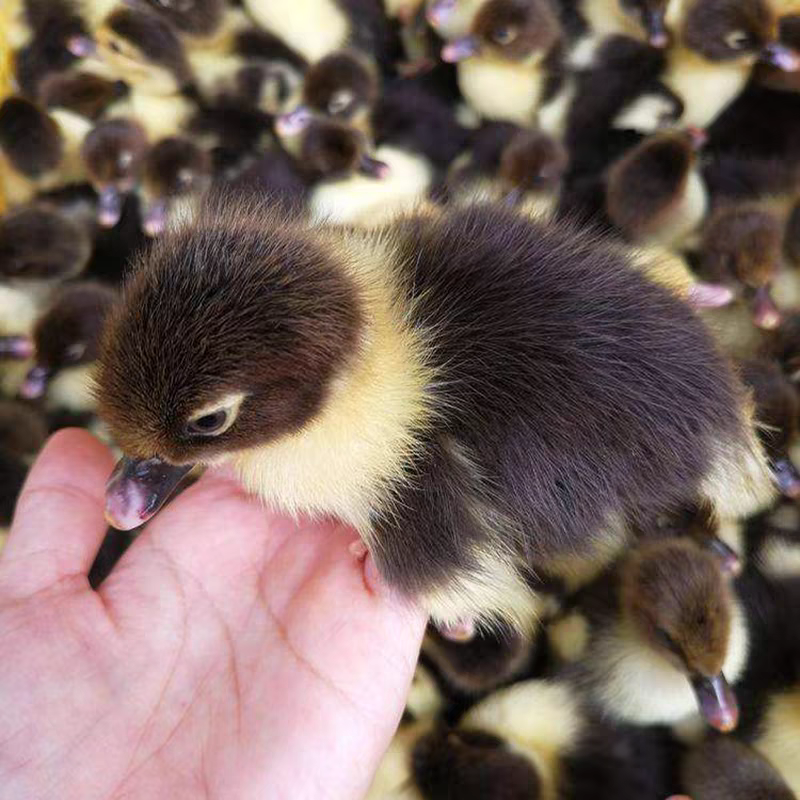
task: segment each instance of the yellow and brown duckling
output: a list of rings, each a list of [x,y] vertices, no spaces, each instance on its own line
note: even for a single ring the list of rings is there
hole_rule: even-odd
[[[200,194],[206,187],[211,175],[211,162],[208,154],[190,139],[171,137],[156,143],[148,152],[144,165],[140,195],[142,200],[142,228],[148,236],[157,236],[163,231],[176,205],[180,205],[181,201]]]
[[[98,195],[98,223],[104,227],[114,227],[120,219],[124,197],[133,191],[138,183],[143,169],[148,148],[146,131],[133,119],[119,118],[101,121],[88,133],[82,145],[81,152],[89,179]]]
[[[542,105],[552,99],[558,88],[553,71],[557,65],[563,33],[556,9],[548,0],[490,0],[480,8],[473,21],[470,33],[447,44],[442,51],[442,60],[458,63],[458,83],[464,98],[481,117],[531,125]]]
[[[714,728],[728,732],[737,726],[740,711],[731,685],[743,675],[747,663],[749,636],[744,612],[716,557],[688,538],[645,541],[624,557],[619,564],[578,595],[577,608],[561,622],[549,631],[557,651],[570,665],[565,670],[604,714],[615,720],[637,724],[683,724],[695,719],[698,713]]]
[[[71,72],[54,74],[44,79],[39,87],[38,99],[46,109],[63,108],[94,121],[103,116],[113,105],[126,97],[129,90],[124,81],[108,79],[90,72],[72,71]]]
[[[98,382],[100,405],[115,439],[127,454],[108,487],[108,516],[119,527],[136,526],[155,512],[191,464],[230,460],[247,488],[286,510],[337,515],[357,527],[389,583],[423,602],[439,625],[500,618],[520,626],[539,601],[522,573],[559,554],[593,551],[610,516],[704,497],[732,516],[759,505],[773,492],[768,469],[748,419],[744,394],[700,322],[684,304],[628,266],[624,254],[571,227],[540,223],[506,208],[484,206],[404,217],[371,232],[321,226],[231,201],[158,239],[142,260],[107,328]],[[609,380],[609,364],[629,363],[625,381]],[[509,402],[520,412],[509,420]],[[214,294],[214,304],[197,300]]]

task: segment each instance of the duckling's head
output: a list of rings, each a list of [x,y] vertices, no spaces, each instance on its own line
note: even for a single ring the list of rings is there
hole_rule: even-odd
[[[379,90],[377,74],[373,66],[362,56],[354,52],[343,50],[329,54],[309,68],[305,76],[303,86],[303,103],[314,112],[347,121],[370,109],[377,99]]]
[[[635,240],[647,239],[657,235],[667,219],[677,213],[692,188],[692,179],[696,172],[698,142],[693,133],[670,131],[649,136],[615,162],[608,171],[606,186],[606,211],[611,221],[629,238]]]
[[[557,15],[549,0],[488,0],[477,12],[469,35],[454,41],[445,46],[442,51],[442,59],[449,62],[457,62],[478,54],[511,61],[542,61],[561,40],[562,31]]]
[[[533,763],[522,755],[513,751],[503,739],[488,732],[466,729],[437,729],[422,736],[414,746],[411,758],[413,780],[423,797],[441,799],[456,797],[465,800],[537,800],[543,796],[542,782]]]
[[[48,434],[47,423],[42,413],[32,405],[10,400],[1,400],[0,405],[0,449],[17,457],[22,458],[36,454],[44,444]]]
[[[648,41],[651,46],[658,48],[666,48],[670,42],[670,36],[665,22],[668,0],[620,0],[620,6],[625,12],[638,21],[645,32]]]
[[[39,86],[39,99],[48,108],[64,108],[82,116],[95,120],[102,116],[110,105],[127,95],[129,90],[127,84],[120,80],[110,80],[91,73],[77,72],[57,73],[47,76]]]
[[[135,8],[139,6],[154,12],[161,16],[173,26],[178,32],[200,37],[212,36],[220,28],[226,8],[225,0],[123,0],[129,5]]]
[[[37,204],[15,208],[0,217],[0,275],[6,280],[62,280],[76,276],[84,269],[91,255],[91,240],[85,228],[52,206]]]
[[[740,363],[739,370],[745,385],[750,388],[755,404],[755,416],[759,438],[767,454],[775,482],[783,494],[790,498],[800,498],[800,476],[790,457],[789,448],[797,433],[798,417],[800,413],[800,400],[794,387],[777,362],[770,359],[752,359]]]
[[[640,641],[686,676],[695,691],[700,712],[713,727],[726,731],[734,729],[739,719],[736,699],[723,674],[723,666],[727,658],[733,610],[731,590],[714,556],[687,539],[651,541],[634,550],[623,565],[620,598],[623,614]]]
[[[100,337],[105,319],[115,299],[115,294],[112,289],[95,283],[87,282],[66,285],[56,296],[51,306],[38,320],[33,331],[35,362],[20,389],[20,395],[26,399],[35,399],[44,395],[49,381],[63,369],[91,363],[97,359]]]
[[[556,139],[540,131],[520,131],[512,139],[502,152],[499,169],[499,179],[513,193],[536,192],[549,192],[556,189],[566,171],[568,164],[568,155],[564,146]]]
[[[99,195],[98,222],[104,227],[113,227],[120,220],[124,195],[132,191],[139,179],[143,167],[148,145],[145,131],[138,123],[131,119],[118,118],[100,122],[87,134],[81,148],[81,154],[91,183]]]
[[[208,153],[190,140],[182,137],[168,137],[160,141],[149,150],[145,162],[143,176],[144,204],[142,226],[146,234],[152,236],[159,235],[166,225],[170,201],[174,198],[201,191],[211,174],[211,162]]]
[[[734,62],[753,63],[760,58],[767,63],[787,71],[800,70],[800,54],[779,41],[776,15],[765,0],[695,0],[686,12],[682,29],[682,39],[688,47],[712,62]]]
[[[752,305],[754,321],[760,327],[768,329],[775,328],[780,322],[780,312],[770,297],[770,287],[780,267],[783,247],[783,226],[778,216],[760,208],[747,206],[736,206],[721,209],[711,217],[704,229],[701,250],[701,269],[712,281],[730,286],[743,294]]]
[[[133,528],[152,516],[192,464],[220,462],[235,453],[267,444],[300,429],[318,415],[359,346],[361,323],[359,296],[342,263],[340,254],[327,247],[321,232],[312,232],[262,207],[222,202],[200,212],[192,225],[170,230],[142,255],[103,336],[97,387],[100,412],[125,455],[109,484],[106,513],[114,527]]]
[[[153,94],[172,94],[191,83],[192,76],[183,45],[172,25],[159,15],[130,8],[121,8],[112,12],[96,32],[96,54],[122,79]]]
[[[34,103],[22,97],[14,96],[6,99],[0,106],[0,151],[8,160],[15,170],[32,179],[36,179],[57,167],[63,157],[64,147],[62,136],[56,122]]]

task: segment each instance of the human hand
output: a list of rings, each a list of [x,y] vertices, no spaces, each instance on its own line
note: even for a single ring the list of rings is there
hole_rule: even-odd
[[[31,470],[0,565],[0,786],[2,800],[110,800],[114,798],[197,800],[202,798],[291,800],[362,797],[399,720],[425,625],[424,615],[390,594],[348,550],[356,534],[335,523],[295,523],[264,510],[224,476],[208,474],[166,507],[139,537],[96,593],[89,588],[87,573],[104,534],[103,491],[112,463],[108,450],[84,431],[66,430],[53,437]]]

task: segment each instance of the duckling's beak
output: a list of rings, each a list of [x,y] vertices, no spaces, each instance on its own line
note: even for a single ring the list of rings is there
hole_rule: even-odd
[[[49,382],[53,375],[52,370],[47,367],[40,365],[36,365],[28,372],[26,377],[19,389],[19,396],[24,399],[31,400],[40,398],[45,394]]]
[[[381,180],[386,179],[391,173],[391,168],[384,162],[365,155],[360,158],[359,171],[371,177]]]
[[[141,460],[134,460],[124,457],[118,462],[106,486],[106,495],[105,518],[111,526],[120,530],[128,530],[138,527],[151,518],[161,507],[177,487],[183,477],[191,470],[193,465],[174,466],[156,458]]]
[[[778,42],[774,42],[765,46],[761,53],[761,60],[770,65],[787,72],[794,72],[800,70],[800,52]]]
[[[296,135],[303,131],[309,124],[312,116],[310,111],[306,106],[300,105],[292,111],[281,115],[277,117],[274,123],[275,131],[279,136],[287,137]]]
[[[733,549],[717,536],[712,536],[706,541],[706,546],[710,553],[718,560],[720,567],[725,574],[729,576],[735,577],[741,574],[743,568],[741,560],[738,554]]]
[[[167,204],[165,199],[160,199],[152,202],[143,214],[142,224],[142,228],[146,236],[155,237],[161,234],[165,230],[167,219]]]
[[[73,55],[79,58],[83,58],[96,54],[96,43],[91,37],[83,35],[77,35],[68,38],[66,44],[67,50]]]
[[[721,673],[711,678],[703,677],[695,678],[692,682],[693,687],[701,714],[712,727],[724,733],[734,730],[738,726],[739,714],[738,704],[735,694]]]
[[[426,18],[430,25],[435,28],[444,23],[456,8],[457,0],[437,0],[426,11]]]
[[[735,296],[733,290],[722,284],[716,284],[697,281],[688,289],[688,303],[694,308],[716,308],[723,307],[730,304],[734,300]]]
[[[794,464],[787,458],[775,460],[772,464],[772,472],[777,485],[782,494],[791,499],[795,499],[800,497],[800,474]]]
[[[648,43],[653,47],[661,49],[666,48],[669,44],[669,35],[666,29],[664,19],[664,15],[662,11],[657,11],[649,10],[643,12],[643,24],[647,34]]]
[[[478,40],[473,36],[466,36],[453,41],[444,46],[441,52],[441,57],[443,61],[450,63],[454,63],[465,60],[478,53],[479,49]]]
[[[780,324],[782,319],[780,311],[771,297],[769,286],[762,286],[755,291],[752,302],[753,320],[759,328],[770,330],[777,328]]]
[[[2,336],[0,339],[0,359],[15,359],[24,360],[30,358],[34,355],[35,348],[32,340],[24,336]]]
[[[121,194],[117,188],[113,186],[107,186],[100,190],[99,194],[98,211],[98,222],[101,227],[110,228],[116,226],[120,219],[122,214],[123,199]]]

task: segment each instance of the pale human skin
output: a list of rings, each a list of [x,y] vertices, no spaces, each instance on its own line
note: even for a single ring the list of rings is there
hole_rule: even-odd
[[[0,799],[5,800],[201,800],[215,797],[226,800],[342,800],[362,797],[400,718],[425,625],[424,614],[384,588],[369,558],[358,560],[350,550],[356,534],[335,523],[294,522],[264,510],[223,474],[208,474],[163,510],[132,546],[97,592],[91,590],[86,576],[104,534],[103,489],[113,463],[108,449],[84,431],[68,430],[54,435],[30,472],[0,564]]]

